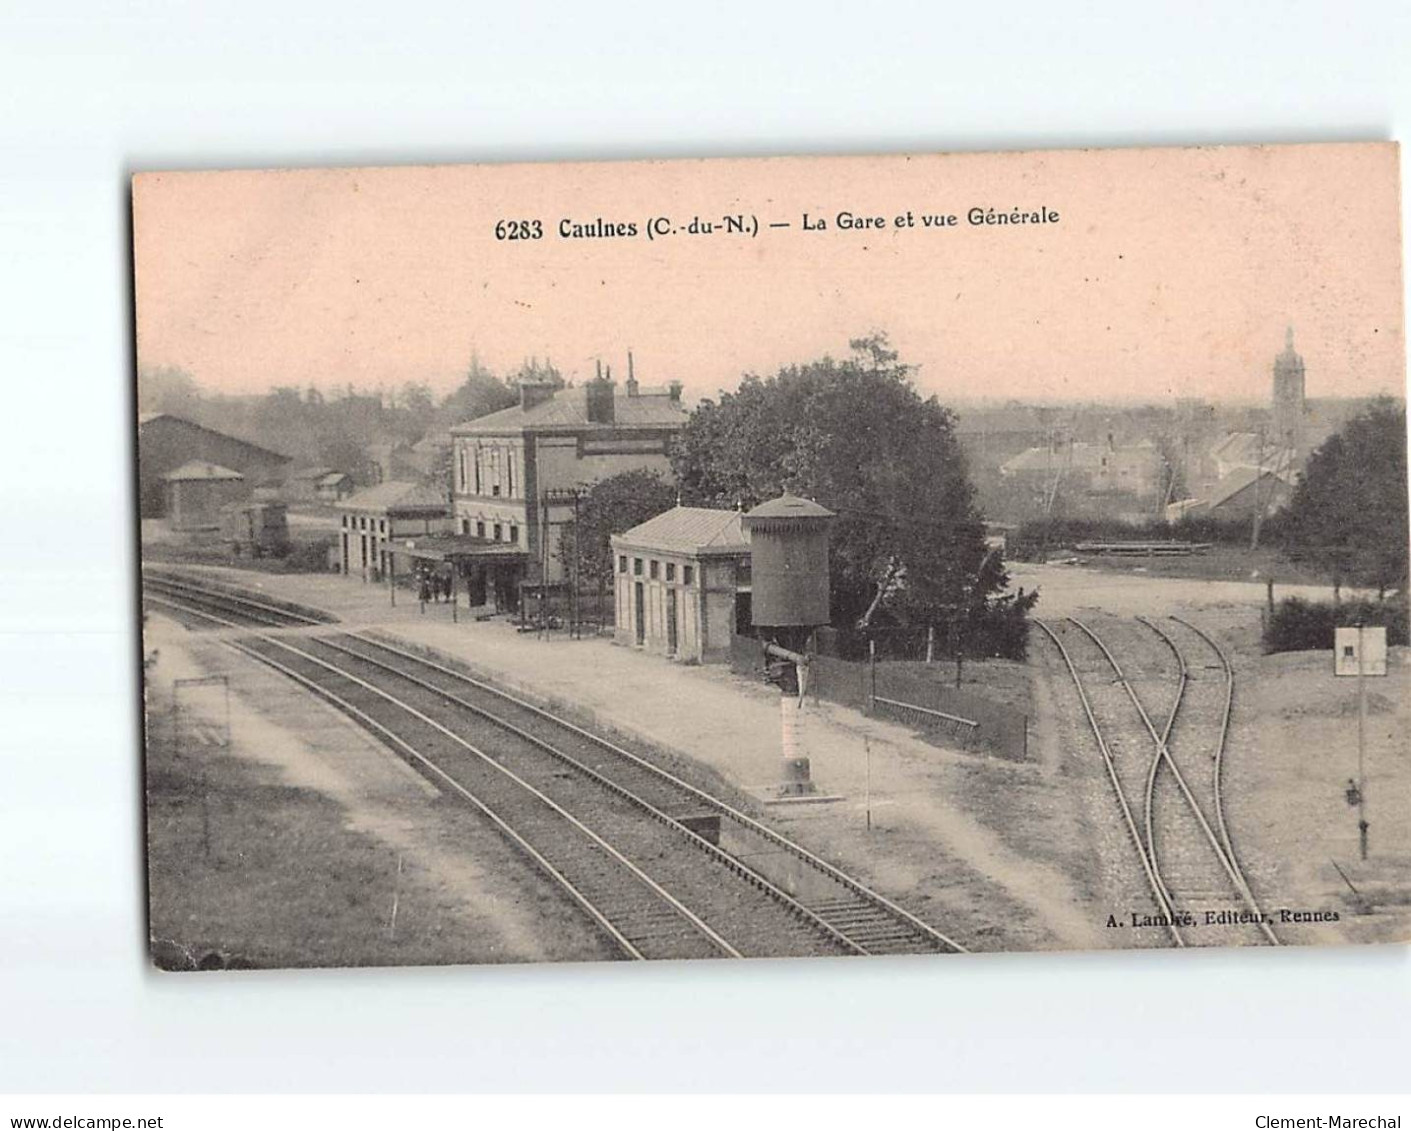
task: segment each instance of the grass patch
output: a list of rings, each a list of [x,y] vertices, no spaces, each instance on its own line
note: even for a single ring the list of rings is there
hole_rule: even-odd
[[[165,970],[432,964],[505,960],[493,952],[499,936],[485,929],[436,882],[387,843],[347,827],[343,807],[321,793],[281,783],[276,771],[234,756],[219,745],[203,745],[190,738],[174,749],[169,712],[150,712],[148,717],[147,788],[150,945],[153,963]]]

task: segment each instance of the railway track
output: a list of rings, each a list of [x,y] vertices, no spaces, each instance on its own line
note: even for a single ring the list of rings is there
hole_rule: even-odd
[[[1171,617],[1161,623],[1145,618],[1104,624],[1101,635],[1091,625],[1070,617],[1061,626],[1035,621],[1056,647],[1069,674],[1103,761],[1130,841],[1138,857],[1151,899],[1150,927],[1163,931],[1172,945],[1278,945],[1278,939],[1245,878],[1224,817],[1222,775],[1234,690],[1234,672],[1227,656],[1211,636],[1187,621]]]
[[[336,630],[325,622],[247,595],[210,589],[172,575],[146,574],[144,597],[193,626],[256,630],[225,641],[297,681],[364,725],[429,777],[466,798],[570,895],[626,958],[956,952],[966,948],[887,899],[738,809],[653,762],[534,704],[437,660],[366,632]]]

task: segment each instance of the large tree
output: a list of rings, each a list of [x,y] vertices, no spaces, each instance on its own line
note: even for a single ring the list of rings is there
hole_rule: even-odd
[[[957,609],[977,609],[1008,583],[999,555],[987,555],[982,524],[955,431],[953,414],[933,397],[923,399],[912,383],[912,368],[900,362],[883,336],[851,341],[852,355],[841,361],[830,357],[782,369],[773,377],[745,376],[736,392],[699,404],[674,450],[673,462],[684,498],[702,505],[749,507],[788,489],[815,499],[839,514],[831,541],[834,624],[869,625],[884,612],[896,621],[920,623],[952,617]]]
[[[1381,592],[1408,586],[1408,511],[1406,405],[1385,398],[1351,421],[1313,452],[1281,523],[1286,551],[1296,560],[1312,563],[1326,573],[1337,590],[1345,583],[1375,587]]]
[[[562,551],[564,562],[571,566],[576,555],[580,583],[596,587],[605,584],[612,576],[611,536],[623,532],[672,507],[676,496],[675,489],[654,471],[634,470],[607,477],[592,484],[579,501],[577,525],[565,535]]]
[[[435,426],[444,431],[456,425],[511,406],[517,402],[518,396],[516,390],[480,363],[478,356],[473,355],[463,382],[445,398],[436,413]]]

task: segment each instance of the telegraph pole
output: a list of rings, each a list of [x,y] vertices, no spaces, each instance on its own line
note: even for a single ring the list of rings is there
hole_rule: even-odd
[[[1368,835],[1369,825],[1366,819],[1366,782],[1364,768],[1365,759],[1366,703],[1364,643],[1365,626],[1360,617],[1357,626],[1357,646],[1358,724],[1358,822],[1360,851],[1361,859],[1365,861],[1368,855]]]
[[[1263,509],[1260,499],[1260,488],[1264,467],[1264,447],[1265,433],[1262,425],[1258,431],[1258,445],[1254,484],[1254,510],[1251,533],[1250,550],[1254,551],[1258,547]]]

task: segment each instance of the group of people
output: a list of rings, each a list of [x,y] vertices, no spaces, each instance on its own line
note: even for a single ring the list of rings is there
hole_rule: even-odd
[[[431,603],[450,602],[453,597],[453,576],[449,570],[445,571],[424,570],[418,574],[418,592],[420,603]]]

